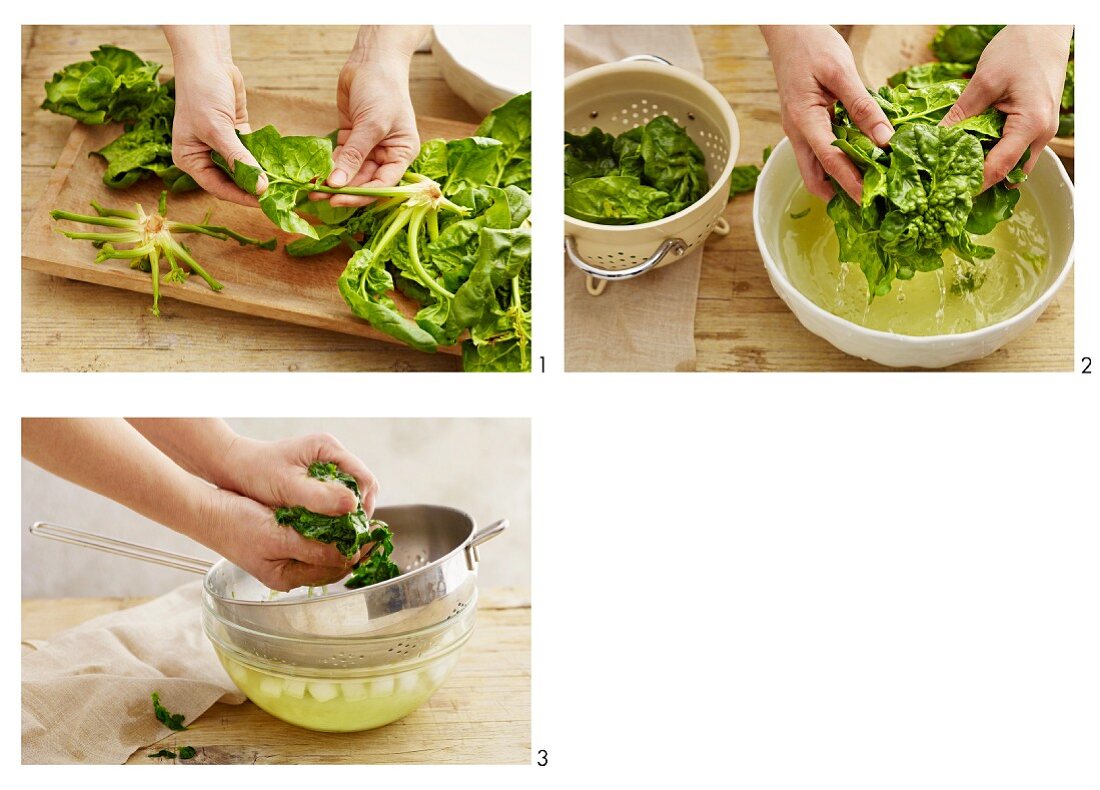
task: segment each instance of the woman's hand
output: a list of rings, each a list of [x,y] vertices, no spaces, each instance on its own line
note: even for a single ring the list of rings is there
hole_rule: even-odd
[[[223,27],[183,26],[164,28],[173,53],[176,103],[172,134],[172,154],[175,164],[191,176],[202,188],[221,199],[250,206],[258,205],[255,197],[244,192],[211,160],[210,153],[216,150],[233,168],[238,160],[257,167],[257,161],[238,139],[235,131],[250,132],[243,78],[232,60],[228,29]],[[267,188],[266,178],[261,176],[256,192],[261,193]]]
[[[862,180],[859,170],[841,150],[832,145],[835,136],[832,129],[834,103],[840,101],[857,127],[880,147],[887,146],[894,130],[882,110],[859,78],[851,51],[839,33],[829,26],[766,26],[762,30],[768,45],[776,76],[781,106],[783,128],[792,144],[803,180],[811,193],[827,201],[835,192],[826,175],[831,176],[853,200],[860,202],[862,193]]]
[[[272,509],[249,498],[219,489],[207,489],[203,502],[199,505],[198,530],[190,536],[216,551],[272,589],[286,591],[301,586],[317,586],[338,581],[349,573],[360,557],[345,558],[334,545],[304,538],[290,527],[277,524]]]
[[[1008,26],[995,36],[984,49],[973,76],[955,104],[941,122],[949,126],[994,107],[1006,114],[1006,118],[1001,138],[986,157],[983,190],[1003,180],[1029,148],[1032,154],[1022,168],[1030,174],[1042,149],[1057,134],[1059,109],[1072,33],[1072,26]]]
[[[329,186],[393,186],[398,182],[419,151],[419,137],[409,91],[409,71],[411,58],[426,29],[418,27],[362,27],[353,51],[339,76],[337,95],[339,126],[333,171],[327,180]],[[318,193],[317,198],[329,198],[333,206],[357,206],[371,202],[372,198]]]
[[[271,442],[259,441],[237,436],[229,445],[213,481],[220,487],[250,498],[270,508],[299,505],[315,512],[331,515],[342,515],[355,510],[359,503],[350,489],[337,482],[323,482],[308,476],[308,467],[315,461],[333,462],[344,472],[355,478],[361,492],[363,509],[368,516],[372,515],[379,488],[377,480],[362,461],[344,448],[336,438],[326,434],[314,434]]]

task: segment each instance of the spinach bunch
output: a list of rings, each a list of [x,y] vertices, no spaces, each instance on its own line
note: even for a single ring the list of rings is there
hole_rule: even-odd
[[[110,45],[103,45],[91,53],[91,60],[70,64],[54,74],[52,80],[45,84],[46,98],[41,107],[50,111],[66,115],[88,124],[102,124],[112,121],[131,121],[143,116],[157,101],[161,94],[161,86],[157,77],[162,65],[144,60],[131,51]]]
[[[150,175],[160,177],[171,192],[179,192],[198,188],[194,180],[173,164],[171,153],[171,132],[174,115],[174,84],[171,80],[162,84],[158,77],[162,64],[143,60],[131,51],[110,45],[103,45],[91,54],[91,60],[71,64],[55,74],[50,82],[45,84],[46,98],[41,107],[53,112],[70,116],[84,123],[96,125],[112,122],[124,122],[124,132],[109,144],[93,153],[105,160],[104,184],[117,189],[125,188]]]
[[[262,211],[281,229],[304,236],[286,245],[289,254],[306,257],[346,245],[353,253],[337,285],[352,312],[376,328],[421,351],[430,352],[468,337],[463,346],[464,368],[469,371],[523,371],[531,368],[531,259],[530,212],[531,150],[530,95],[525,93],[493,111],[478,129],[497,136],[427,141],[399,184],[393,187],[329,187],[324,183],[332,169],[333,137],[282,136],[272,125],[239,137],[258,162],[259,168],[239,162],[231,169],[217,154],[214,159],[240,187],[254,195],[260,175],[267,176],[268,188],[258,197]],[[311,192],[368,196],[378,199],[363,208],[342,208],[308,198]],[[422,305],[414,317],[403,316],[391,295],[396,289]]]
[[[364,545],[372,544],[367,556],[361,559],[352,570],[352,576],[344,584],[350,588],[363,587],[393,578],[400,574],[400,569],[390,558],[393,549],[392,532],[383,521],[368,519],[361,505],[361,494],[355,479],[342,471],[333,462],[314,462],[308,469],[309,476],[317,480],[338,482],[354,492],[357,502],[356,510],[336,517],[317,513],[300,506],[281,507],[274,510],[277,524],[291,527],[305,538],[333,544],[346,557],[353,557]]]
[[[1000,138],[1005,116],[993,108],[951,127],[937,126],[965,87],[966,80],[952,80],[912,89],[904,85],[883,87],[874,97],[896,130],[888,150],[880,149],[858,129],[841,107],[837,107],[834,142],[855,164],[863,175],[863,199],[857,204],[839,186],[827,207],[839,240],[840,260],[858,263],[867,278],[869,299],[889,293],[894,279],[910,279],[917,273],[943,268],[942,253],[949,249],[971,265],[992,257],[994,249],[975,243],[973,235],[986,235],[1000,222],[1009,219],[1021,194],[1007,186],[1027,179],[1018,165],[1003,182],[979,194],[983,179],[984,156]],[[977,287],[981,278],[975,274],[957,281],[958,287]]]
[[[710,188],[704,155],[684,128],[667,116],[662,115],[615,138],[595,126],[582,136],[565,132],[564,203],[566,214],[581,220],[602,224],[629,225],[655,221],[679,212],[701,199]]]
[[[1004,25],[954,25],[940,27],[929,47],[937,61],[914,66],[892,76],[887,83],[892,87],[904,85],[910,88],[924,87],[940,81],[971,77],[986,46],[1003,29]],[[1074,84],[1075,80],[1074,43],[1072,39],[1060,107],[1058,137],[1074,137]]]
[[[224,288],[195,259],[187,246],[174,238],[174,234],[200,234],[223,240],[235,240],[242,246],[251,245],[270,251],[276,248],[276,238],[264,241],[247,237],[227,227],[209,223],[209,212],[201,223],[186,223],[167,219],[167,192],[161,192],[157,212],[148,214],[139,203],[133,211],[107,208],[93,200],[91,204],[97,215],[83,215],[61,210],[50,211],[53,220],[65,220],[111,228],[113,231],[79,232],[60,230],[62,234],[71,239],[91,241],[99,251],[94,263],[115,259],[129,260],[131,268],[151,273],[153,300],[152,314],[159,317],[160,263],[163,258],[169,265],[169,272],[162,276],[166,282],[183,283],[191,273],[197,273],[215,292]],[[118,247],[127,243],[130,247]]]

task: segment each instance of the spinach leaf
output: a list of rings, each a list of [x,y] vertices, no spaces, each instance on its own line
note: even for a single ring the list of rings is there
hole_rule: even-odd
[[[874,96],[896,129],[888,150],[878,148],[854,126],[841,108],[837,110],[834,145],[846,153],[863,175],[863,194],[859,205],[838,188],[827,208],[838,238],[840,260],[858,264],[867,279],[869,299],[889,293],[894,279],[910,279],[918,273],[943,268],[942,252],[949,249],[966,261],[984,260],[995,254],[991,248],[976,243],[970,234],[984,235],[1011,216],[1020,193],[1006,185],[1025,177],[1018,166],[1005,182],[979,194],[983,180],[984,156],[1000,137],[1005,117],[994,109],[949,128],[937,125],[966,86],[966,81],[954,79],[913,88],[905,82],[883,88]]]
[[[932,62],[911,67],[890,77],[887,82],[888,86],[893,87],[904,85],[910,88],[916,88],[925,87],[943,81],[969,77],[973,70],[973,64],[967,63],[939,62]]]
[[[574,183],[583,179],[596,178],[615,173],[619,170],[618,156],[614,149],[616,139],[596,126],[583,135],[575,135],[565,131],[565,185],[566,189]]]
[[[282,136],[271,124],[253,132],[237,134],[242,143],[256,158],[259,167],[239,161],[231,168],[220,154],[213,152],[212,159],[248,194],[257,196],[261,209],[272,222],[285,231],[301,234],[313,239],[319,238],[312,225],[297,212],[299,204],[327,178],[333,168],[331,140],[326,137],[300,136]],[[268,185],[264,192],[257,195],[257,186],[261,175],[267,175]]]
[[[93,153],[103,158],[107,165],[103,178],[105,185],[118,189],[126,188],[149,175],[161,177],[169,191],[176,192],[197,189],[197,183],[173,165],[171,154],[171,131],[174,114],[174,82],[159,83],[160,64],[142,60],[132,52],[105,44],[92,54],[92,60],[73,64],[56,73],[53,80],[46,84],[47,97],[41,108],[73,117],[84,123],[94,124],[121,121],[126,124],[123,134],[103,148]]]
[[[308,471],[309,476],[322,481],[336,482],[345,486],[355,494],[358,505],[355,511],[339,516],[332,516],[316,513],[301,506],[280,507],[275,510],[275,519],[280,525],[289,526],[306,538],[332,544],[346,557],[352,557],[365,545],[372,544],[367,556],[361,559],[352,570],[352,575],[344,584],[351,589],[378,583],[400,575],[400,569],[390,558],[393,548],[392,540],[393,534],[384,522],[368,518],[362,509],[360,491],[354,478],[340,470],[335,463],[318,461],[311,464]]]
[[[749,165],[735,166],[732,171],[731,177],[730,196],[733,197],[739,194],[750,192],[755,189],[761,170],[757,165],[751,164]]]
[[[184,760],[192,759],[196,756],[197,752],[195,748],[191,746],[182,746],[179,751],[179,759]]]
[[[162,749],[157,752],[148,754],[147,757],[151,759],[157,759],[161,758],[170,759],[176,759],[177,755],[176,753],[168,749]]]
[[[672,213],[667,210],[670,199],[668,193],[644,184],[635,176],[604,176],[576,181],[565,191],[564,200],[565,213],[575,218],[594,223],[614,225],[630,225],[656,221]]]
[[[530,193],[531,187],[531,143],[532,139],[531,92],[513,98],[490,112],[476,130],[475,137],[495,139],[501,143],[503,152],[498,164],[498,169],[486,183],[493,186],[516,186]]]
[[[154,691],[151,695],[154,713],[158,721],[173,731],[182,731],[190,729],[183,724],[184,714],[172,714],[161,704],[158,692]]]
[[[700,200],[710,188],[704,155],[684,128],[663,114],[614,138],[595,126],[581,136],[565,132],[565,213],[578,219],[601,224],[624,225],[652,222],[674,214]]]
[[[972,65],[977,63],[985,47],[1004,26],[1000,25],[954,25],[952,26],[940,26],[929,48],[940,62],[964,63]]]
[[[283,526],[292,526],[302,537],[334,544],[345,557],[354,556],[365,543],[369,542],[371,526],[361,506],[349,513],[337,516],[318,514],[300,506],[275,508],[276,522]],[[357,503],[362,495],[354,478],[340,471],[336,464],[329,462],[315,462],[308,468],[308,476],[324,482],[336,482],[342,484],[355,494]]]
[[[70,64],[54,74],[52,80],[45,84],[46,98],[41,107],[49,111],[70,116],[84,123],[97,125],[113,121],[129,121],[138,119],[157,101],[162,89],[157,77],[161,68],[160,64],[141,60],[135,53],[112,45],[103,45],[91,54],[91,60]]]

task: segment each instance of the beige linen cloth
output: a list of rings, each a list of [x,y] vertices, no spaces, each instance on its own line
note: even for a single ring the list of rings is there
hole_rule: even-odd
[[[219,700],[239,705],[244,699],[225,673],[203,632],[200,617],[201,581],[195,581],[147,603],[90,620],[47,641],[24,641],[22,661],[22,763],[123,763],[138,749],[145,749],[173,732],[155,718],[150,695],[155,690],[170,713],[182,713],[187,724]],[[186,745],[187,732],[179,732],[180,745]]]
[[[598,298],[586,293],[586,275],[565,258],[565,369],[571,371],[675,371],[695,370],[694,324],[702,254],[702,245],[685,258],[631,280],[610,283]],[[631,55],[657,54],[679,67],[703,77],[703,65],[689,26],[566,26],[565,63],[566,74],[601,63],[615,61]]]

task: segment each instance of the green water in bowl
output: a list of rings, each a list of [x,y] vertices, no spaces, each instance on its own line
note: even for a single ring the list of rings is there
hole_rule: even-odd
[[[825,211],[826,204],[799,186],[788,203],[778,226],[783,264],[791,283],[805,296],[825,310],[867,328],[906,335],[941,335],[973,331],[1010,318],[1035,301],[1048,285],[1051,271],[1049,232],[1038,205],[1026,187],[1011,219],[998,225],[992,233],[974,239],[998,251],[990,260],[971,264],[946,251],[942,270],[917,274],[910,281],[894,280],[891,292],[868,303],[866,280],[858,264],[838,262],[838,244],[833,226]],[[969,274],[976,274],[983,284],[971,292],[957,287],[959,279]],[[798,219],[791,218],[808,209],[809,213]]]

